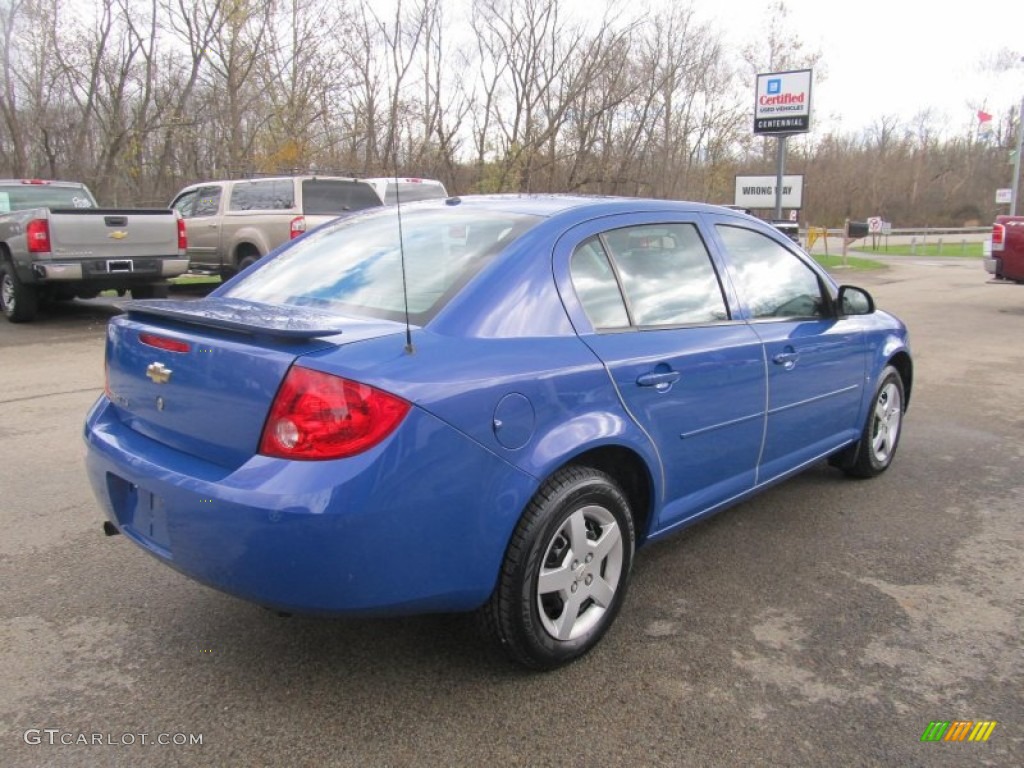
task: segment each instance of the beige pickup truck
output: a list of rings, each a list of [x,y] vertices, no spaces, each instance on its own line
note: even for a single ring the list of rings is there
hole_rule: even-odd
[[[179,212],[187,225],[189,268],[193,270],[215,272],[227,277],[247,267],[280,245],[323,223],[346,213],[383,205],[382,198],[371,184],[359,179],[342,177],[306,175],[302,176],[253,178],[204,182],[186,187],[174,197],[170,207]]]

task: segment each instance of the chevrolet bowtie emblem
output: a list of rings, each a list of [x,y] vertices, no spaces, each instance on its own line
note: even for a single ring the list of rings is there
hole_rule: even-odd
[[[154,362],[149,365],[146,370],[146,376],[152,380],[155,384],[163,384],[168,382],[172,374],[172,370],[165,367],[162,363]]]
[[[128,233],[124,231],[119,230],[108,233],[108,237],[117,240],[121,240],[127,237]]]

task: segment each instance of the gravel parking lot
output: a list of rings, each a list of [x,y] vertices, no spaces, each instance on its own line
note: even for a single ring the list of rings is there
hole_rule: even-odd
[[[824,465],[639,554],[628,602],[613,629],[593,653],[575,665],[547,675],[524,673],[482,644],[469,618],[446,616],[385,620],[285,618],[200,586],[157,563],[121,537],[103,537],[101,514],[84,477],[81,432],[85,412],[101,390],[104,327],[117,305],[96,300],[58,306],[29,326],[0,325],[0,584],[0,766],[634,766],[869,766],[1024,765],[1024,653],[1021,642],[1024,571],[1024,286],[988,282],[978,260],[894,260],[885,271],[840,274],[908,321],[917,373],[899,454],[890,472],[873,481],[852,481]],[[998,721],[986,743],[921,743],[922,732],[934,721]]]

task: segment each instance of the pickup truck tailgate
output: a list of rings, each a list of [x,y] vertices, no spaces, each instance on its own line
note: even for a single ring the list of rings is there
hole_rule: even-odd
[[[169,209],[53,209],[50,213],[50,235],[53,258],[121,258],[175,256],[178,252],[176,213]]]

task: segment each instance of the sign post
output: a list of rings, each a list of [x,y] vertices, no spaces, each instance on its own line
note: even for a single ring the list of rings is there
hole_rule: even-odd
[[[789,135],[808,132],[810,128],[812,70],[807,69],[757,75],[754,122],[754,135],[777,135],[775,219],[782,219],[782,192],[786,150],[785,142]]]

